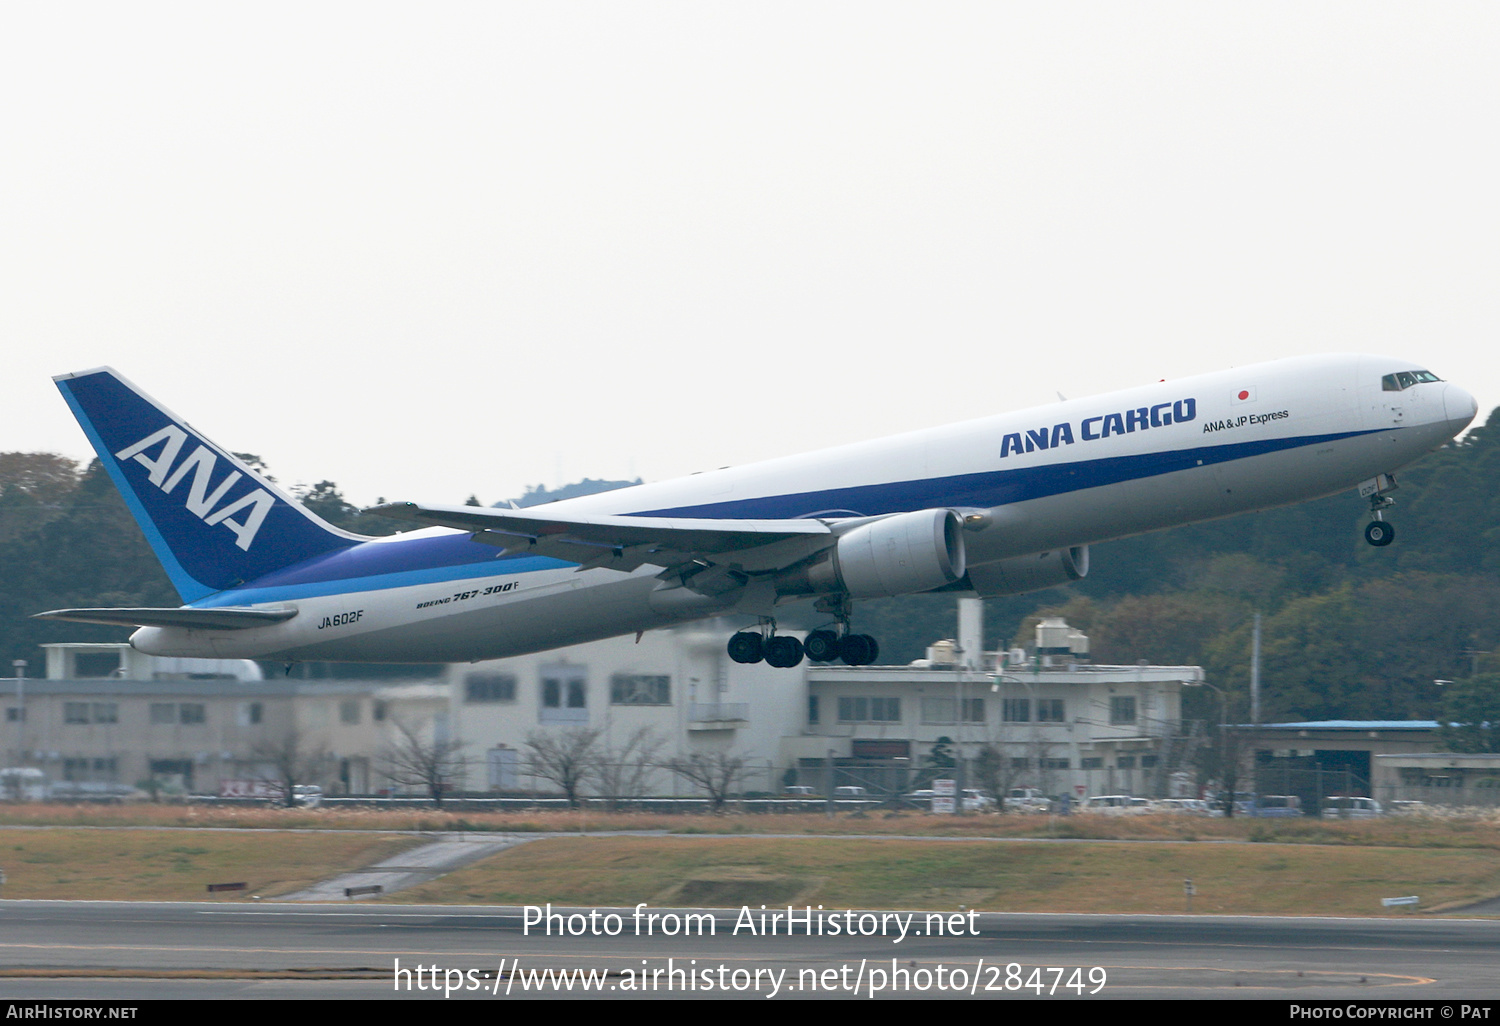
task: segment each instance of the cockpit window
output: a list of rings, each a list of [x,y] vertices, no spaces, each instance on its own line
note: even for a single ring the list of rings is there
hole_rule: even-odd
[[[1405,371],[1387,375],[1382,378],[1382,387],[1384,391],[1401,391],[1419,383],[1428,383],[1442,381],[1430,371],[1422,370],[1417,371]]]

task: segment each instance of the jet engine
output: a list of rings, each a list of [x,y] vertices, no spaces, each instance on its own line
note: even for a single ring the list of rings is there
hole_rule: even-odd
[[[965,550],[961,519],[950,509],[932,509],[894,515],[864,524],[844,533],[820,561],[777,583],[781,594],[844,592],[852,598],[875,598],[927,592],[958,582],[965,573]]]
[[[967,574],[972,590],[983,598],[1027,592],[1065,584],[1085,577],[1089,569],[1089,548],[1085,545],[1001,560],[967,567]]]

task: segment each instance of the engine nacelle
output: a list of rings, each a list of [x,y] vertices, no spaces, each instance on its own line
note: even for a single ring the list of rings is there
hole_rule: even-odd
[[[852,598],[878,598],[932,591],[960,580],[965,572],[965,550],[961,519],[953,510],[933,509],[894,515],[855,528],[840,537],[826,559],[810,567],[797,579],[781,589],[785,593],[808,593],[845,592]]]
[[[1085,545],[996,561],[968,567],[967,573],[973,591],[982,597],[992,597],[1038,590],[1065,584],[1085,577],[1089,569],[1089,548]]]

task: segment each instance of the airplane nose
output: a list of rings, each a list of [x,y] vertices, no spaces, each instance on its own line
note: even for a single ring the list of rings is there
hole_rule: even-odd
[[[1455,434],[1471,423],[1478,412],[1477,401],[1471,394],[1455,385],[1446,384],[1443,393],[1443,400],[1446,419]]]

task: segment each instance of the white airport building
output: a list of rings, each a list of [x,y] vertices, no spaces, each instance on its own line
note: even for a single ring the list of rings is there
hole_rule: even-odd
[[[780,793],[792,785],[824,795],[831,786],[864,787],[872,797],[898,795],[936,775],[943,756],[956,755],[970,787],[1036,786],[1049,794],[1123,793],[1166,796],[1186,763],[1191,740],[1181,718],[1181,688],[1201,684],[1204,672],[1196,666],[1101,666],[1089,662],[1087,638],[1058,619],[1041,622],[1033,648],[981,652],[977,600],[962,601],[960,639],[937,642],[915,665],[858,667],[804,663],[790,670],[735,663],[724,652],[735,626],[715,622],[603,641],[553,652],[451,667],[452,724],[473,758],[484,752],[485,778],[469,780],[469,787],[513,794],[557,789],[530,765],[538,742],[596,734],[593,758],[615,764],[641,758],[641,737],[648,736],[657,770],[637,775],[644,794],[687,795],[699,790],[667,764],[732,760],[741,768],[738,792]]]
[[[0,682],[2,766],[40,768],[59,794],[120,793],[153,779],[169,792],[219,793],[247,780],[276,780],[278,754],[296,746],[303,779],[330,794],[422,793],[422,788],[393,779],[389,761],[403,725],[431,744],[452,744],[464,764],[449,789],[503,796],[560,794],[564,789],[540,752],[572,746],[579,793],[612,797],[700,795],[715,785],[737,794],[780,795],[790,786],[823,796],[833,787],[864,788],[871,799],[900,795],[941,775],[992,791],[1027,785],[1055,795],[1183,793],[1190,735],[1181,718],[1181,689],[1202,683],[1202,669],[1191,666],[1103,666],[1089,661],[1087,638],[1058,619],[1040,623],[1032,647],[982,652],[978,600],[962,600],[958,639],[937,642],[913,665],[857,666],[804,663],[788,670],[731,661],[724,643],[739,625],[713,621],[513,658],[433,667],[425,680],[284,678],[248,661],[171,659],[144,655],[122,643],[49,645],[45,678]]]

